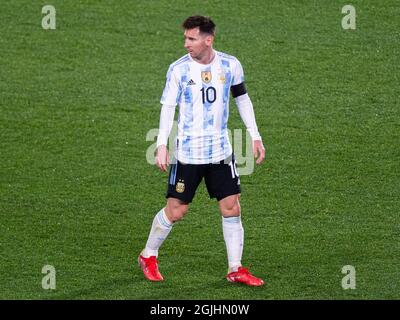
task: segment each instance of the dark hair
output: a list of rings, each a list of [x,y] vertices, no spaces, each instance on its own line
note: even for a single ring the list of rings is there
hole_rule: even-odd
[[[191,16],[189,17],[183,22],[182,27],[185,29],[192,29],[198,27],[199,27],[200,32],[205,33],[212,35],[216,34],[215,33],[215,27],[216,27],[214,23],[210,18],[211,17],[196,15],[198,16]]]

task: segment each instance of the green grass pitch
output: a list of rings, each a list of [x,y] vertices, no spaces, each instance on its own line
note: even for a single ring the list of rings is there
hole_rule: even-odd
[[[400,5],[397,0],[314,1],[310,0],[270,1],[94,1],[23,1],[2,1],[0,5],[0,227],[0,299],[393,299],[398,299],[400,290],[400,218],[400,111],[399,104],[400,62]],[[244,265],[253,264],[252,271],[267,281],[263,288],[249,288],[228,283],[223,278],[227,270],[225,246],[217,203],[209,199],[202,184],[187,216],[175,226],[159,253],[160,269],[166,279],[164,283],[148,283],[135,262],[145,243],[153,217],[164,204],[167,176],[146,162],[146,150],[154,141],[146,141],[147,131],[158,127],[161,95],[168,65],[184,54],[181,22],[192,13],[210,15],[218,26],[215,49],[237,56],[244,66],[248,91],[253,102],[259,128],[267,150],[267,160],[249,176],[242,176],[242,212],[245,231]],[[344,30],[341,25],[343,5],[352,4],[356,10],[356,30]],[[42,7],[48,3],[56,7],[56,30],[42,29]],[[43,290],[41,269],[46,264],[56,268],[56,290]],[[344,265],[353,265],[356,271],[356,289],[344,290],[341,285]],[[229,127],[245,128],[232,100]]]

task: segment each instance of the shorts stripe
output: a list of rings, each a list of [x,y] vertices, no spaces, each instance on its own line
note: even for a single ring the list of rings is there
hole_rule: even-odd
[[[177,168],[178,162],[176,164],[175,163],[171,169],[171,172],[169,184],[174,185],[175,185],[176,179]]]

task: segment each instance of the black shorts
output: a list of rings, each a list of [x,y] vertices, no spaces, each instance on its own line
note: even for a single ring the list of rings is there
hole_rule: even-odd
[[[238,194],[241,192],[240,185],[240,179],[237,170],[234,155],[233,155],[217,163],[205,164],[184,164],[178,161],[170,166],[170,171],[168,181],[168,188],[166,197],[176,198],[186,203],[190,203],[194,197],[197,188],[204,177],[205,182],[210,198],[216,198],[218,201],[228,196]]]

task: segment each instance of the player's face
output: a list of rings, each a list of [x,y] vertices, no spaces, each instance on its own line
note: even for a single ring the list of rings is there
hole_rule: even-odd
[[[185,30],[184,35],[184,46],[193,59],[200,60],[202,59],[204,55],[210,48],[212,44],[213,36],[206,34],[201,33],[198,27],[194,28]]]

